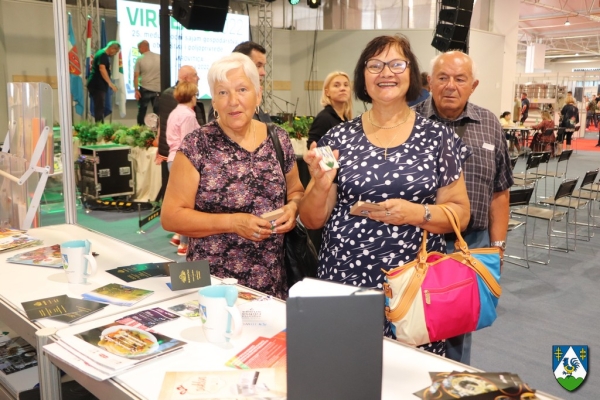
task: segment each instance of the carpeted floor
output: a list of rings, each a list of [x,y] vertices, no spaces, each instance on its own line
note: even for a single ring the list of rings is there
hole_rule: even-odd
[[[600,230],[596,229],[596,236],[589,242],[577,241],[577,251],[569,253],[551,252],[551,261],[548,266],[534,265],[529,270],[510,264],[505,265],[502,278],[503,293],[498,306],[499,317],[492,327],[481,330],[473,334],[472,365],[487,371],[507,371],[517,373],[533,387],[562,398],[577,400],[591,400],[600,398],[600,373],[594,369],[595,361],[590,361],[591,365],[586,381],[577,391],[571,393],[562,388],[555,380],[552,369],[552,345],[583,344],[590,346],[590,359],[594,359],[600,338],[599,306],[600,302]],[[96,211],[87,214],[80,210],[78,217],[78,223],[122,240],[152,252],[177,260],[182,260],[176,254],[176,248],[169,244],[170,233],[163,230],[158,219],[153,220],[144,229],[146,233],[138,234],[137,213],[127,213]],[[600,167],[600,158],[595,147],[589,151],[583,149],[588,142],[596,144],[598,132],[587,132],[585,138],[579,139],[568,165],[567,177],[581,177],[586,171]],[[522,250],[523,232],[520,228],[508,234],[508,251],[515,255]],[[64,222],[64,216],[61,212],[49,213],[44,212],[41,219],[43,225],[50,225]],[[554,185],[549,182],[539,185],[538,196],[550,196]],[[520,158],[514,171],[524,170],[525,158]],[[545,235],[545,225],[537,224],[536,235]],[[555,170],[555,159],[550,161],[549,170]],[[538,249],[533,255],[542,256]]]

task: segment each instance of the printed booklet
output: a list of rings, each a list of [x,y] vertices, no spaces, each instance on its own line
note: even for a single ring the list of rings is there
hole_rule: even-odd
[[[7,262],[19,264],[57,268],[63,268],[63,263],[60,250],[60,245],[56,243],[56,245],[41,247],[37,249],[15,255],[6,259]]]
[[[154,293],[153,291],[112,283],[109,284],[82,295],[84,299],[122,306],[131,306]]]

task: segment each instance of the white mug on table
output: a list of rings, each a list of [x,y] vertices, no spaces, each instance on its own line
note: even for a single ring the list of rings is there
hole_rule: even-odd
[[[87,240],[75,240],[71,241],[65,242],[60,245],[61,254],[63,261],[63,267],[67,276],[68,282],[72,284],[83,284],[87,283],[87,278],[96,273],[97,265],[93,255],[90,254],[91,243]]]
[[[242,325],[242,319],[240,311],[234,306],[238,296],[238,291],[235,286],[225,285],[205,286],[199,290],[199,311],[202,322],[205,335],[208,341],[214,343],[224,343],[237,336],[241,333]]]

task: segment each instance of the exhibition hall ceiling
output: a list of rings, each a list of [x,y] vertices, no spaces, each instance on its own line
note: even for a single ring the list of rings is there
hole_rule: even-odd
[[[542,43],[546,45],[546,58],[553,62],[576,62],[583,59],[600,58],[600,0],[521,0],[519,16],[519,55],[524,58],[527,44]]]
[[[518,58],[524,61],[528,44],[541,43],[546,45],[546,58],[553,62],[575,62],[579,60],[600,59],[600,0],[520,0],[518,32]],[[273,25],[278,28],[307,29],[318,29],[324,25],[314,23],[323,17],[324,7],[339,8],[335,15],[343,19],[349,15],[353,15],[353,23],[346,25],[348,29],[356,29],[356,14],[360,13],[358,29],[399,29],[412,28],[423,29],[435,26],[435,7],[439,0],[322,0],[322,6],[317,10],[309,9],[306,0],[300,0],[299,4],[291,6],[288,0],[275,0],[271,2],[273,13]],[[252,4],[259,4],[263,0],[230,0],[230,8],[238,12],[253,9]],[[116,9],[116,0],[78,0],[81,3],[91,3],[98,1],[100,8]],[[502,2],[502,0],[476,0],[476,9],[484,10],[482,14],[492,7],[493,1]],[[159,0],[144,0],[148,3],[159,3]],[[76,4],[77,0],[66,0],[70,4]],[[303,19],[311,22],[303,24]],[[482,17],[481,21],[490,20]]]

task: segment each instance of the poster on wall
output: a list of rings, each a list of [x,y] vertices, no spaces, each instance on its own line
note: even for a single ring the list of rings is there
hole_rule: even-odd
[[[249,40],[249,17],[245,15],[233,14],[228,14],[223,32],[212,32],[187,29],[170,16],[171,66],[171,80],[170,85],[174,85],[177,80],[177,73],[180,66],[190,65],[196,68],[199,78],[199,99],[211,99],[210,93],[206,77],[208,70],[213,62],[231,52],[237,44]],[[149,42],[151,51],[160,55],[160,24],[159,19],[160,5],[127,1],[117,1],[117,18],[120,28],[120,38],[127,99],[135,100],[135,93],[133,79],[135,62],[140,55],[137,46],[140,41],[145,40]]]

